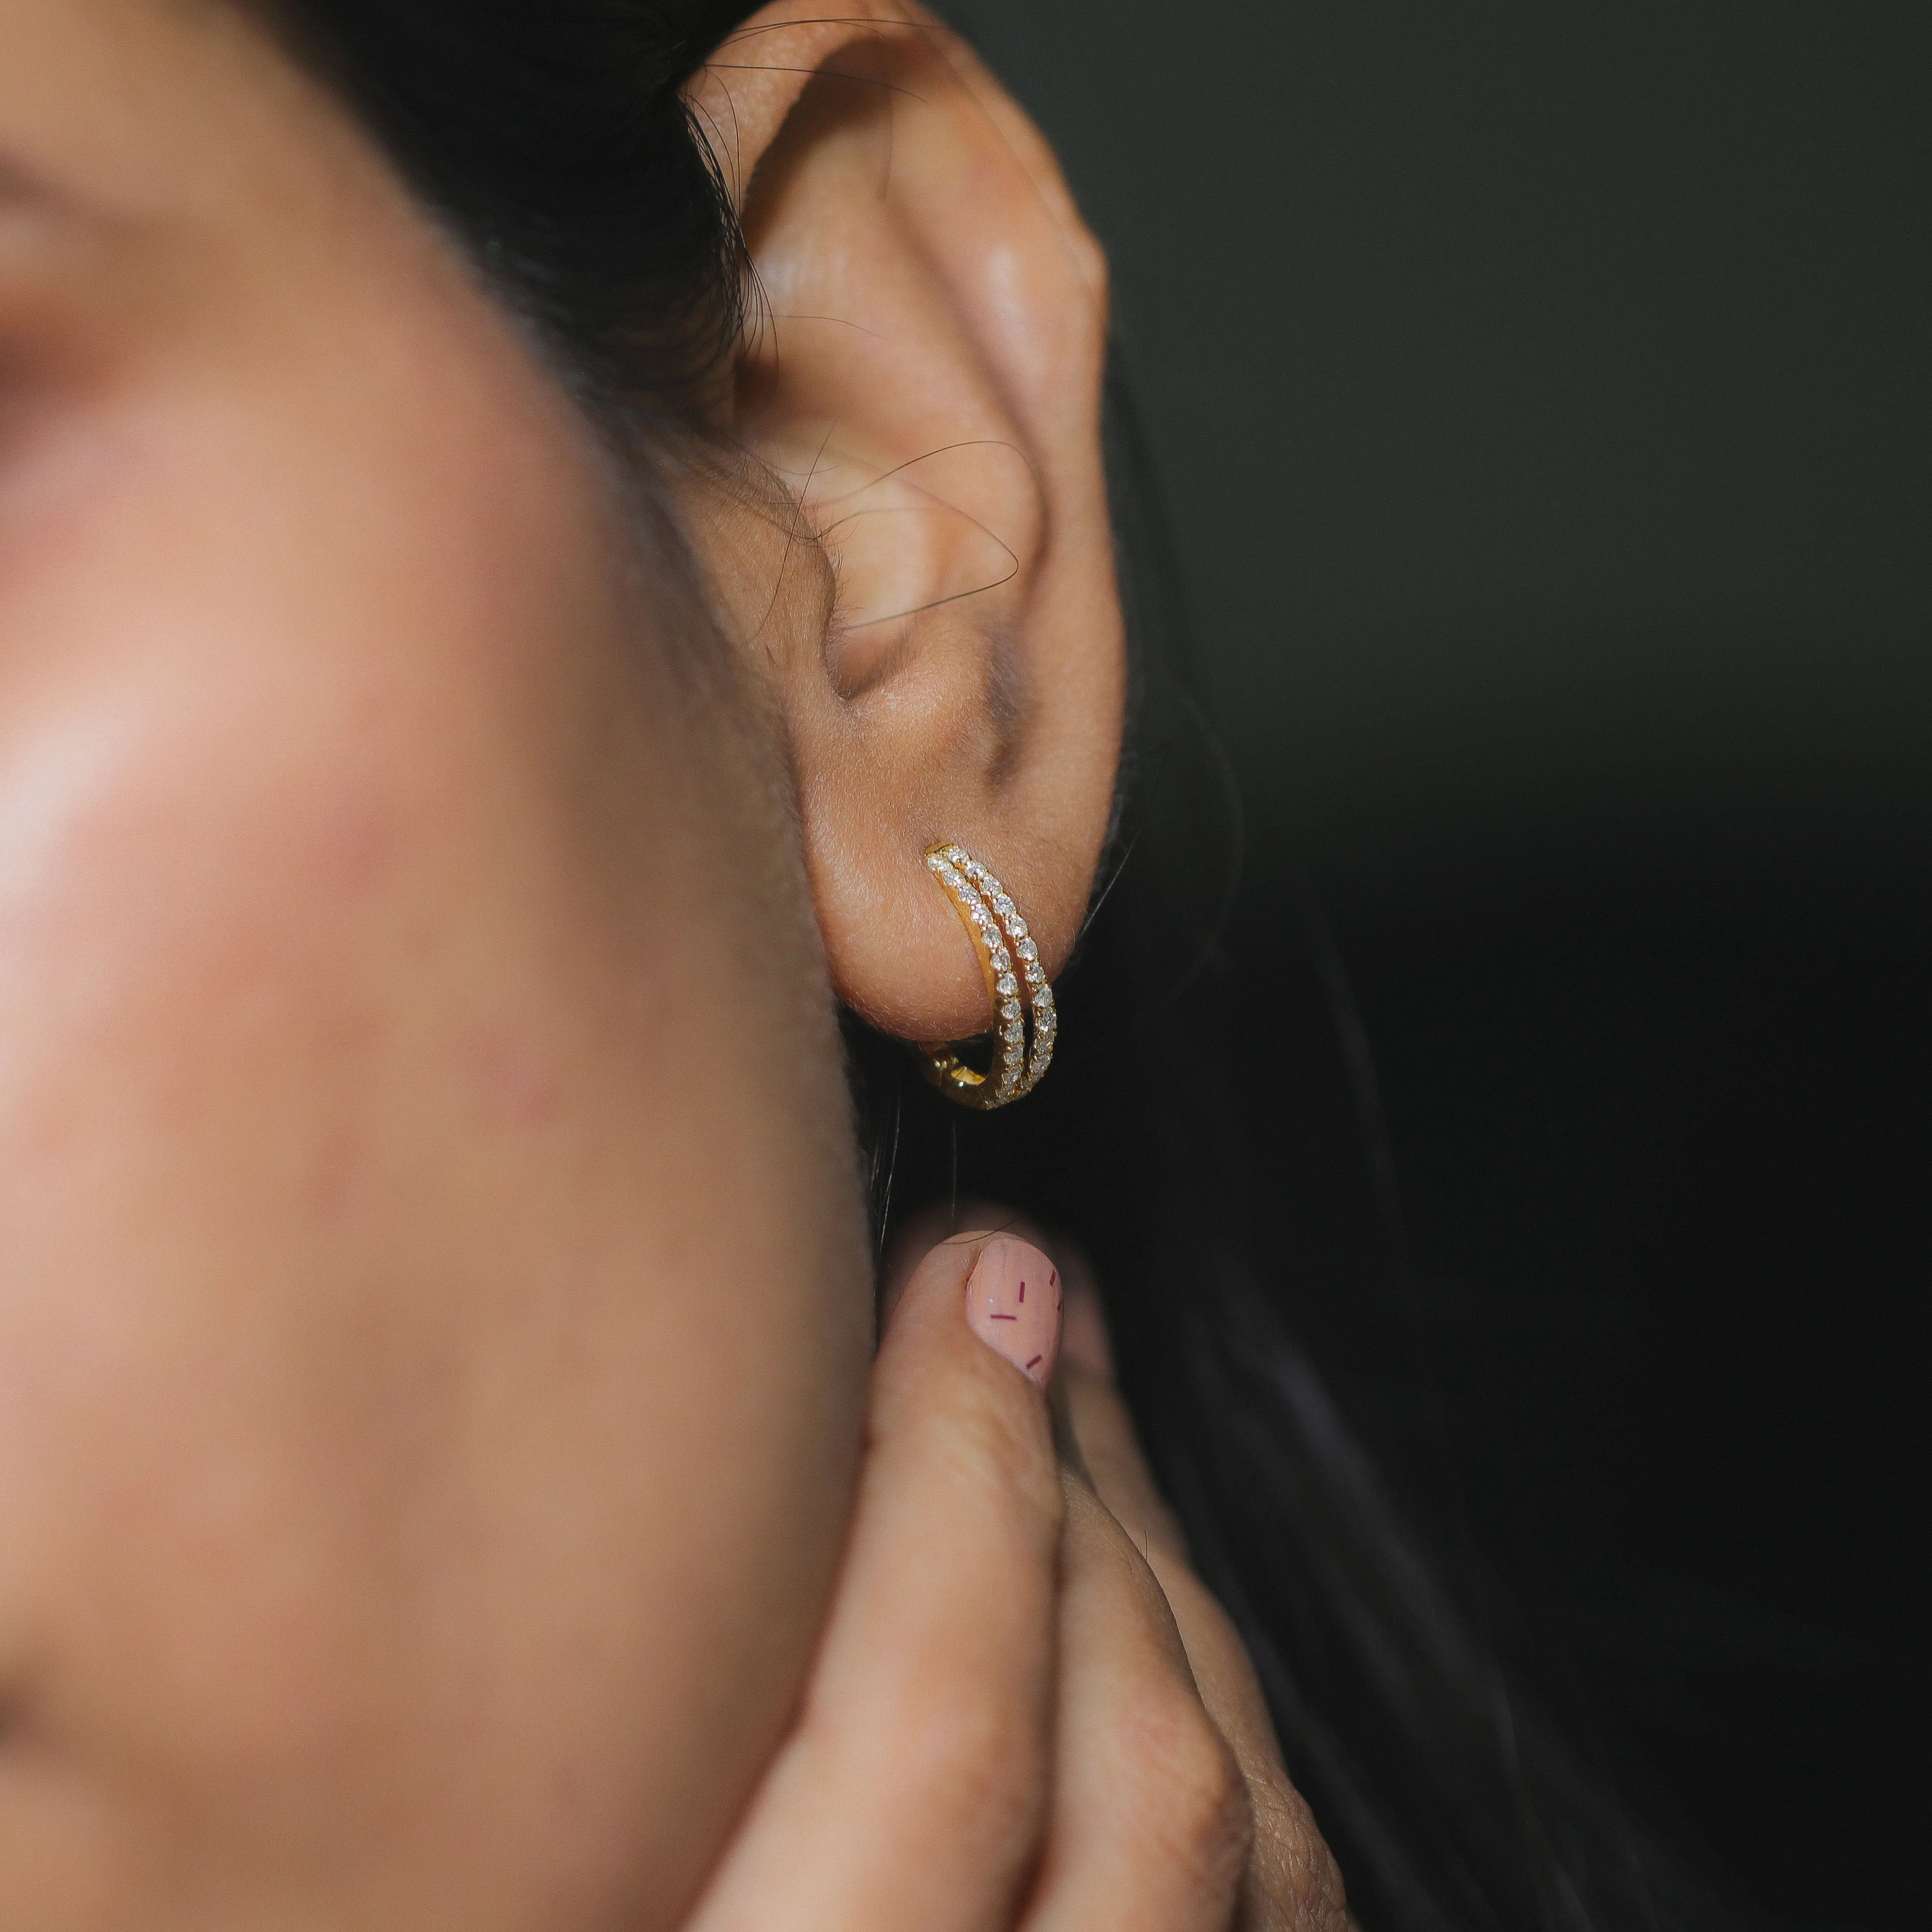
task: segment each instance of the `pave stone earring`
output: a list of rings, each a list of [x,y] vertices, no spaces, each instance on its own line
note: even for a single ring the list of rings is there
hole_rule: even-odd
[[[959,1104],[982,1111],[1002,1106],[1032,1090],[1051,1064],[1057,1028],[1054,999],[1026,922],[998,879],[957,844],[946,842],[928,850],[925,862],[953,902],[980,962],[992,1002],[994,1055],[990,1069],[983,1074],[964,1064],[956,1042],[920,1042],[916,1048],[930,1080]],[[1030,1053],[1028,1048],[1028,1009],[1030,1009]]]

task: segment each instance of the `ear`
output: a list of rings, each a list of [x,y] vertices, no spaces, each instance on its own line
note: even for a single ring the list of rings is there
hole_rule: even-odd
[[[1126,679],[1100,445],[1099,406],[1106,337],[1105,268],[1043,140],[958,40],[920,9],[862,0],[832,22],[809,0],[782,0],[731,35],[688,91],[736,200],[758,274],[754,327],[738,373],[733,432],[782,487],[782,514],[713,520],[708,543],[727,618],[758,662],[782,713],[800,802],[808,869],[836,992],[874,1024],[910,1039],[958,1038],[988,1026],[983,980],[950,902],[924,863],[930,845],[956,840],[1000,876],[1034,930],[1050,977],[1065,963],[1083,919],[1112,809]]]

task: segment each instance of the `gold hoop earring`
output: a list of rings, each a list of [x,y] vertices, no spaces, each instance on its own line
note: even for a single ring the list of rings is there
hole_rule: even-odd
[[[984,1074],[965,1064],[956,1042],[920,1042],[916,1048],[930,1080],[961,1106],[988,1111],[1022,1096],[1036,1085],[1051,1064],[1058,1024],[1054,995],[1026,922],[999,880],[956,842],[945,842],[928,849],[925,862],[954,904],[982,968],[992,1008],[993,1060]],[[1029,1052],[1027,1018],[1030,1010],[1030,1042]]]

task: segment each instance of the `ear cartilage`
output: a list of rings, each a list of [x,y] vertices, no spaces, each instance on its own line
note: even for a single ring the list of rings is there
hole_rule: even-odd
[[[946,842],[928,850],[925,862],[954,904],[982,967],[992,1007],[993,1060],[984,1074],[965,1064],[956,1042],[921,1042],[917,1048],[929,1078],[952,1099],[968,1108],[988,1111],[1021,1097],[1036,1087],[1051,1064],[1058,1025],[1054,995],[1026,922],[1000,880],[958,844]]]

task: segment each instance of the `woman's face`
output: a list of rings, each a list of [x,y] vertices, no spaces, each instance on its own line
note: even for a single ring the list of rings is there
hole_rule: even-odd
[[[663,1908],[691,1886],[784,1722],[830,1580],[854,1458],[871,1309],[830,999],[771,759],[717,676],[688,674],[709,642],[652,553],[595,438],[344,114],[228,11],[183,0],[0,0],[0,1862],[10,1924],[488,1925],[634,1892]]]

